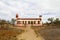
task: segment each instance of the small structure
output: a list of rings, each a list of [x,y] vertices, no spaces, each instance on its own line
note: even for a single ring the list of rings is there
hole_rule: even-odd
[[[19,18],[19,16],[20,15],[16,14],[16,18],[15,25],[19,27],[28,26],[42,26],[42,15],[39,16],[39,18]]]

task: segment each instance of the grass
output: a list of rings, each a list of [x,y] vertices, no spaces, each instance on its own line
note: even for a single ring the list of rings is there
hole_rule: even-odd
[[[60,28],[56,28],[52,27],[54,28],[50,27],[52,28],[48,27],[49,28],[45,27],[32,27],[30,28],[34,29],[37,35],[38,36],[36,37],[41,36],[46,40],[60,40]],[[0,40],[17,40],[16,36],[19,35],[25,31],[20,29],[14,28],[9,28],[7,29],[0,29]],[[25,40],[23,39],[22,39],[20,40]]]
[[[43,29],[45,30],[38,31],[39,35],[40,35],[46,40],[60,40],[60,29]]]
[[[10,29],[1,29],[0,32],[0,40],[17,40],[16,36],[22,33],[23,31],[23,30],[12,28],[8,28]]]
[[[41,36],[46,40],[60,40],[60,28],[51,28],[39,27],[41,28],[37,27],[31,27],[36,31],[34,32],[38,35],[36,36]]]

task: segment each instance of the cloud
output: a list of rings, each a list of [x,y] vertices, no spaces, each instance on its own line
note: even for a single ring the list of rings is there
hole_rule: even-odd
[[[8,19],[15,18],[15,15],[16,13],[19,13],[20,17],[38,17],[40,14],[47,17],[44,17],[44,20],[46,20],[45,18],[52,17],[53,16],[53,17],[60,17],[60,0],[0,0],[0,14],[2,14],[2,16],[4,16],[3,19],[4,17],[7,17],[7,16],[4,16],[4,15],[10,15],[8,16]],[[1,16],[1,15],[0,15]],[[7,19],[7,18],[6,19]]]

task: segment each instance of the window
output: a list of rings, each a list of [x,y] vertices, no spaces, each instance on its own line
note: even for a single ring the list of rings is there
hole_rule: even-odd
[[[36,24],[36,21],[34,21],[34,24]]]
[[[23,23],[24,25],[24,21],[22,21]]]
[[[38,24],[40,24],[40,21],[38,21]]]
[[[28,24],[30,24],[30,21],[28,21]]]
[[[21,21],[17,21],[17,24],[21,24]]]
[[[33,21],[31,21],[31,24],[33,24]]]

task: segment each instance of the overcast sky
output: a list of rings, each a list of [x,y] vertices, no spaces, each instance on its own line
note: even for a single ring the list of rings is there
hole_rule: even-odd
[[[45,21],[50,17],[56,17],[60,18],[60,0],[0,0],[0,19],[4,19],[9,20],[12,18],[15,18],[16,13],[18,13],[20,17],[29,17],[27,18],[34,17],[39,17],[39,15],[42,15],[43,17],[43,21]]]

